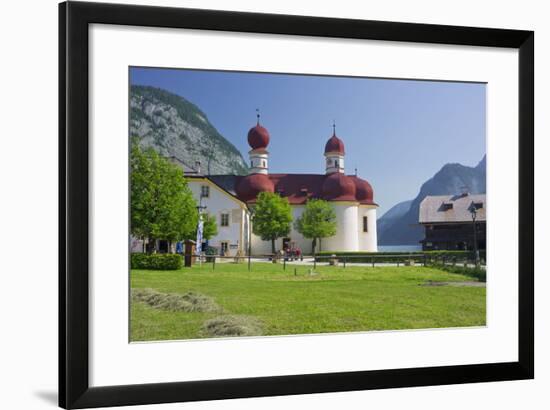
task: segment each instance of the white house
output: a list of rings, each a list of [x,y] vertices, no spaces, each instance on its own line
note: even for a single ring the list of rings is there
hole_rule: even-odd
[[[196,174],[187,176],[189,186],[198,203],[204,207],[203,213],[205,213],[216,216],[218,234],[209,241],[209,246],[217,247],[219,251],[226,255],[235,255],[239,249],[243,251],[248,248],[248,241],[249,233],[248,224],[249,212],[247,204],[231,193],[227,191],[208,177]]]
[[[377,251],[376,214],[377,205],[373,199],[373,190],[370,184],[356,175],[345,175],[345,151],[343,141],[334,133],[325,145],[325,174],[270,174],[268,170],[269,153],[267,149],[270,138],[268,131],[259,122],[248,132],[250,171],[248,176],[226,175],[202,175],[199,171],[187,173],[188,183],[197,201],[206,207],[203,211],[216,216],[218,228],[218,235],[209,241],[209,245],[224,251],[225,255],[235,255],[239,250],[243,255],[248,253],[248,238],[252,238],[251,250],[254,255],[271,253],[271,242],[262,240],[251,232],[250,219],[250,210],[260,192],[275,192],[287,198],[292,208],[294,220],[300,217],[309,198],[320,198],[329,201],[335,209],[337,221],[337,232],[335,236],[322,239],[321,250],[342,251]],[[311,253],[313,244],[292,228],[289,237],[278,239],[277,249],[283,249],[289,246],[299,247],[303,253]]]

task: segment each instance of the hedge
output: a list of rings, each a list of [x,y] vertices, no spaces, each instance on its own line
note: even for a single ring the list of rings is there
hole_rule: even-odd
[[[445,271],[450,273],[454,273],[472,277],[476,279],[481,282],[486,282],[486,270],[480,267],[465,267],[457,265],[447,265],[436,263],[438,264],[429,265]]]
[[[316,254],[316,259],[318,262],[327,261],[328,257],[335,255],[340,262],[345,258],[349,257],[348,262],[369,263],[373,261],[377,263],[400,262],[407,260],[423,261],[426,256],[429,261],[445,261],[450,262],[454,260],[458,261],[467,260],[473,260],[473,252],[461,250],[439,250],[437,251],[423,251],[401,252],[369,252],[355,251],[339,252],[321,251]],[[486,261],[486,253],[483,249],[480,253],[480,260]]]
[[[177,270],[182,268],[182,256],[178,254],[153,254],[133,253],[131,256],[131,268],[134,269],[163,270]]]
[[[329,258],[334,254],[341,263],[345,258],[347,262],[354,263],[370,263],[373,261],[376,263],[402,262],[406,260],[414,259],[416,261],[421,261],[424,257],[422,253],[414,252],[409,253],[395,252],[323,252],[319,252],[316,256],[317,262],[327,262]]]

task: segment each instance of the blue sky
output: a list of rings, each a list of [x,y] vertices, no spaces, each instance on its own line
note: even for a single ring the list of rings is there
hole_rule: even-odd
[[[132,68],[130,72],[130,84],[149,85],[162,88],[179,95],[196,104],[208,117],[221,134],[235,145],[248,161],[247,131],[256,121],[256,107],[261,110],[261,123],[270,131],[270,173],[324,173],[324,145],[332,133],[332,121],[336,120],[336,133],[344,141],[346,149],[346,173],[353,174],[356,167],[359,176],[369,181],[374,189],[375,201],[380,205],[379,216],[400,201],[415,198],[422,183],[431,177],[446,163],[455,162],[474,167],[486,153],[486,101],[486,84],[468,83],[317,76],[145,68]]]

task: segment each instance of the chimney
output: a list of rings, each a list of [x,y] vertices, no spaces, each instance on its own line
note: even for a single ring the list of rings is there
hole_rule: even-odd
[[[201,174],[201,163],[200,161],[196,161],[195,164],[195,170],[197,174]]]

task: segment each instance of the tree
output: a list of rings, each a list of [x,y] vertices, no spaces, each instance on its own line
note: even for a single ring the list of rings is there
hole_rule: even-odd
[[[131,233],[137,237],[148,241],[148,253],[153,250],[152,245],[157,239],[170,241],[177,241],[192,238],[195,232],[198,218],[195,201],[180,168],[161,156],[151,148],[143,150],[135,142],[131,149],[130,163],[131,171]]]
[[[335,235],[337,230],[336,217],[334,209],[327,201],[319,199],[311,199],[306,204],[305,210],[299,218],[294,223],[295,229],[305,237],[305,238],[312,239],[312,251],[315,256],[317,240],[320,242],[321,238],[329,237]]]
[[[217,235],[218,233],[216,218],[214,215],[211,215],[207,213],[203,213],[205,214],[202,214],[203,222],[203,238],[204,240],[208,240]],[[196,229],[195,231],[195,238],[196,236]]]
[[[261,192],[257,198],[252,221],[253,233],[261,237],[262,240],[270,240],[272,245],[272,253],[276,253],[275,246],[275,240],[289,234],[291,227],[292,217],[292,213],[290,205],[287,199],[282,197],[275,193]]]

